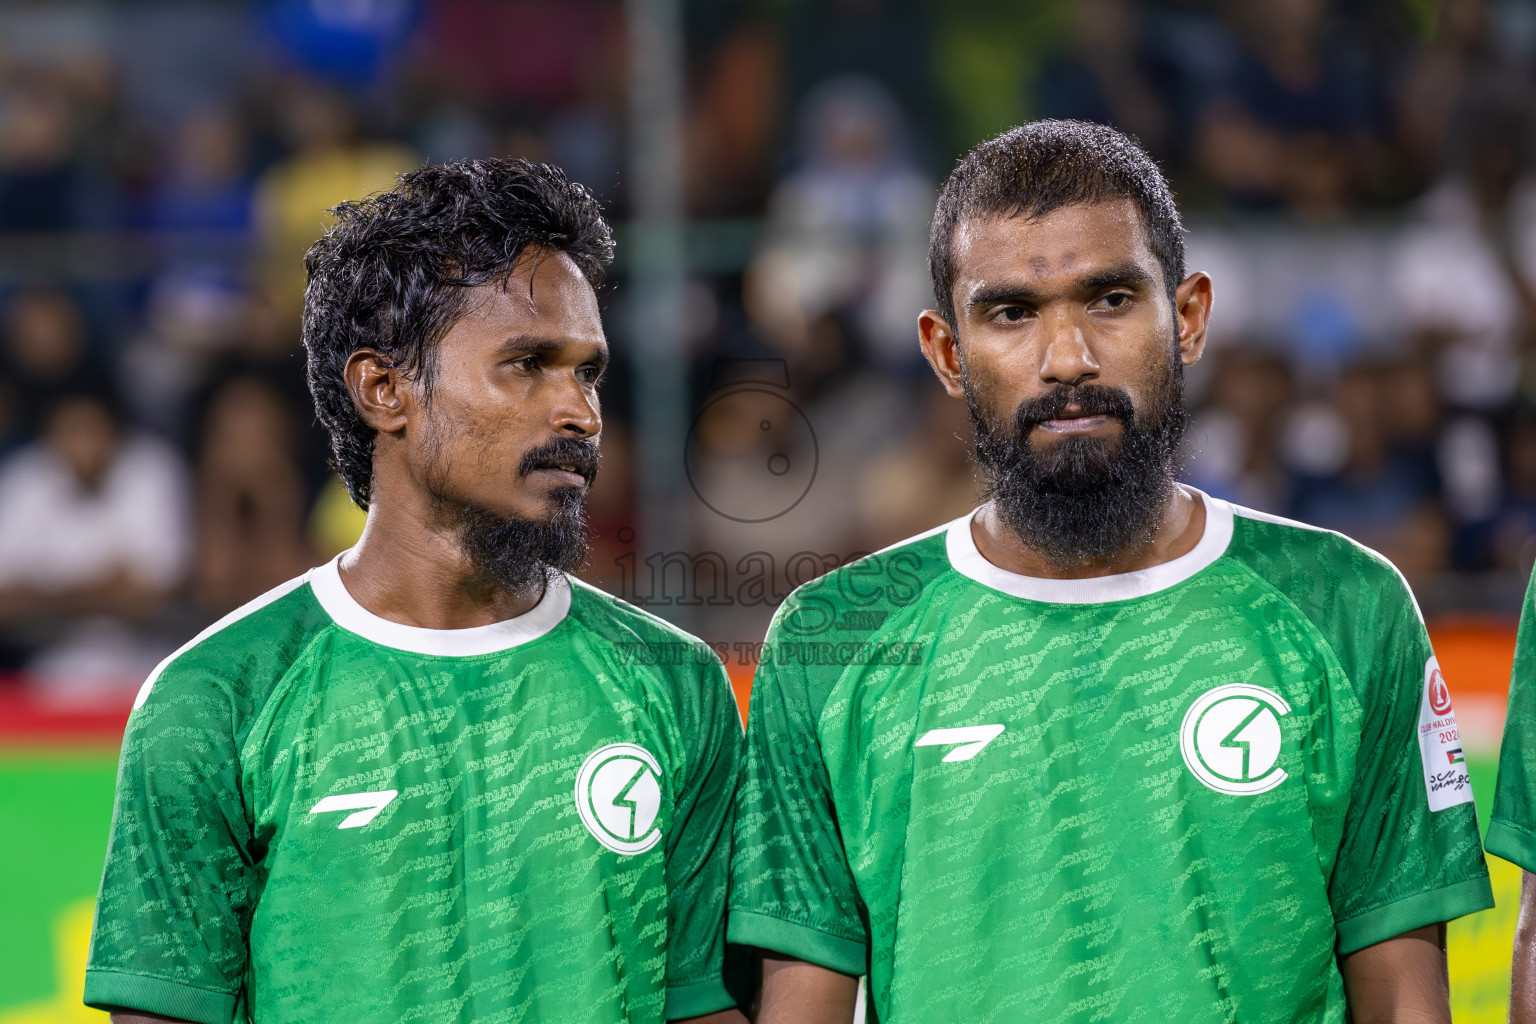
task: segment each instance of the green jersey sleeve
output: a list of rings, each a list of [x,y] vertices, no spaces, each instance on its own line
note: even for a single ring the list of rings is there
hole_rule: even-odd
[[[1519,624],[1492,815],[1486,838],[1487,851],[1512,862],[1527,871],[1536,872],[1536,574],[1527,591]]]
[[[143,1011],[204,1024],[225,1024],[232,1020],[248,959],[247,935],[256,882],[251,853],[252,838],[241,796],[239,757],[234,724],[240,715],[228,690],[202,670],[182,670],[174,662],[147,685],[145,702],[132,712],[124,738],[107,852],[87,965],[85,1001],[89,1006]]]
[[[670,1020],[716,1012],[735,1005],[723,982],[726,912],[735,795],[739,779],[743,743],[741,722],[729,681],[721,663],[710,655],[710,667],[700,681],[696,729],[697,757],[690,757],[688,779],[675,808],[674,826],[668,841],[666,875],[669,897],[669,926],[667,984],[665,1015]]]
[[[1340,954],[1346,954],[1425,925],[1443,922],[1492,905],[1491,891],[1478,834],[1471,788],[1449,691],[1411,594],[1396,573],[1376,575],[1372,594],[1352,603],[1346,667],[1361,708],[1355,767],[1339,850],[1330,885]]]
[[[867,920],[840,835],[828,771],[822,755],[816,722],[825,694],[813,701],[801,667],[776,664],[773,655],[782,614],[769,634],[754,681],[747,722],[746,764],[738,810],[728,937],[731,942],[789,955],[854,976],[865,973],[869,943]]]

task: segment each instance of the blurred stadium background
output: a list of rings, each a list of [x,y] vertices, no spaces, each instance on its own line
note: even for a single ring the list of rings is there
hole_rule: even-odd
[[[604,468],[594,495],[591,578],[720,644],[742,693],[776,594],[836,564],[957,515],[972,505],[964,412],[932,382],[915,345],[914,312],[928,303],[925,234],[938,180],[969,144],[1030,116],[1109,121],[1138,135],[1170,174],[1188,221],[1192,264],[1215,275],[1216,304],[1209,356],[1188,378],[1194,428],[1186,478],[1222,497],[1345,532],[1389,555],[1413,582],[1456,696],[1483,820],[1490,797],[1518,606],[1536,548],[1536,6],[1524,0],[652,0],[145,0],[0,2],[0,655],[0,1024],[103,1019],[79,1005],[84,951],[110,808],[117,742],[136,687],[153,664],[211,620],[349,545],[361,522],[328,472],[304,387],[298,337],[303,252],[334,202],[372,192],[421,161],[508,154],[555,161],[604,199],[621,241],[605,314],[618,362],[605,387]],[[1453,993],[1459,1021],[1503,1021],[1518,872],[1495,863],[1499,908],[1452,926]]]

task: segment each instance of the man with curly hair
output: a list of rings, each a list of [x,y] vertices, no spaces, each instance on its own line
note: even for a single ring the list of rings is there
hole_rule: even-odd
[[[653,1022],[682,1018],[740,1020],[722,982],[724,891],[742,729],[721,664],[699,641],[570,577],[585,557],[583,502],[598,465],[598,383],[609,357],[595,293],[612,253],[611,234],[592,195],[553,167],[516,160],[475,160],[418,169],[388,192],[337,208],[337,224],[309,251],[304,327],[311,390],[341,477],[369,519],[356,547],[230,614],[163,662],[143,686],[128,724],[84,998],[119,1021],[398,1021]]]

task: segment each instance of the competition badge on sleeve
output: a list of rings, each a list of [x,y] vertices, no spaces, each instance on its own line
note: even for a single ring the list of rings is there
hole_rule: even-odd
[[[1449,689],[1436,659],[1431,656],[1426,663],[1418,724],[1418,737],[1430,810],[1437,811],[1472,801],[1473,796]]]

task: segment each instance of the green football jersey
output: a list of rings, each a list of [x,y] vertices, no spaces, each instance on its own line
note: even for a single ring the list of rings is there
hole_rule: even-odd
[[[1527,871],[1536,872],[1536,576],[1534,574],[1524,602],[1518,630],[1492,815],[1485,841],[1488,852],[1516,864]]]
[[[659,1022],[732,1006],[721,979],[733,799],[741,762],[742,726],[724,670],[707,646],[645,613],[573,580],[554,579],[536,608],[517,618],[479,628],[431,631],[375,617],[349,595],[334,561],[278,588],[219,622],[163,663],[143,686],[125,734],[108,850],[88,962],[84,1001],[214,1024],[225,1022]]]
[[[1188,554],[1145,571],[1061,582],[1009,574],[978,553],[969,516],[802,586],[779,610],[762,653],[747,722],[748,752],[738,807],[728,939],[868,977],[870,1018],[894,1024],[940,1021],[1345,1021],[1347,1012],[1337,955],[1493,905],[1464,763],[1445,757],[1454,716],[1412,594],[1390,564],[1349,540],[1207,498],[1203,538]]]

